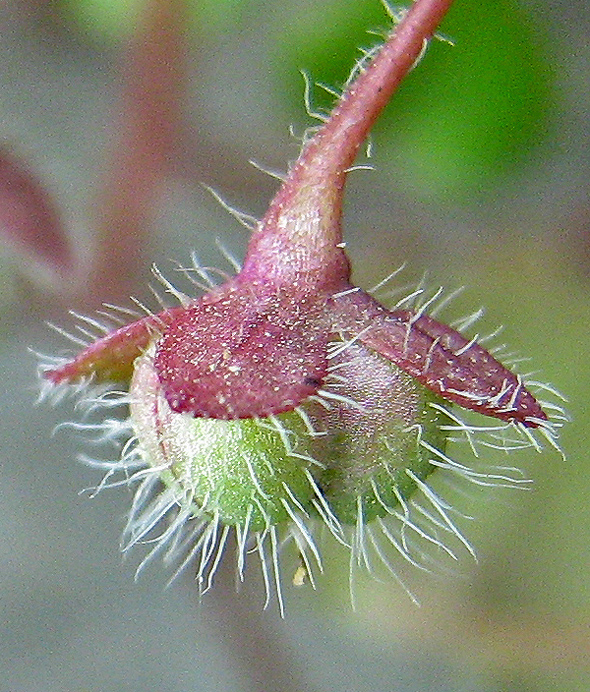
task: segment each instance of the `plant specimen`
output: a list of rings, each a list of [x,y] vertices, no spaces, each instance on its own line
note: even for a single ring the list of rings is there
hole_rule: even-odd
[[[475,337],[462,335],[470,320],[455,328],[434,318],[439,293],[420,302],[420,290],[388,309],[369,292],[352,284],[341,228],[344,182],[370,129],[402,79],[421,56],[452,0],[417,0],[407,13],[390,13],[396,24],[382,45],[368,51],[356,65],[330,116],[317,128],[307,132],[299,158],[291,168],[263,218],[255,223],[242,265],[229,258],[236,275],[229,276],[197,266],[187,270],[203,291],[199,297],[187,296],[157,274],[178,303],[115,328],[111,322],[125,314],[114,310],[99,317],[79,317],[81,330],[98,332],[76,356],[45,360],[41,368],[46,391],[77,391],[91,418],[80,424],[121,445],[120,459],[106,463],[105,484],[124,482],[137,487],[125,534],[126,547],[149,540],[152,555],[160,552],[183,567],[193,563],[200,590],[208,590],[229,543],[235,543],[237,573],[242,579],[249,553],[258,555],[268,595],[274,590],[282,610],[281,549],[286,542],[296,546],[295,582],[314,581],[323,568],[321,534],[349,551],[351,570],[380,564],[396,576],[395,554],[420,568],[428,568],[435,554],[455,557],[455,544],[473,550],[454,520],[454,511],[428,482],[433,472],[453,474],[482,485],[518,485],[525,481],[514,469],[480,470],[478,456],[480,447],[541,449],[543,441],[557,447],[558,428],[564,417],[558,404],[540,400],[535,392],[556,394],[551,388],[510,371]],[[447,451],[449,439],[463,436],[477,468],[454,459]],[[91,421],[98,410],[128,408],[129,416]],[[461,409],[487,417],[474,424],[462,419]]]

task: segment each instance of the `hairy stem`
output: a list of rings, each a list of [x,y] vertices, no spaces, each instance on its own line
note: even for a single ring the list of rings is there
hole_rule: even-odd
[[[363,68],[344,94],[329,119],[306,145],[258,227],[251,241],[244,267],[250,281],[260,276],[272,281],[271,258],[288,255],[293,271],[313,276],[321,266],[326,277],[326,267],[333,267],[331,279],[335,282],[348,279],[348,266],[338,245],[342,242],[341,221],[343,189],[347,173],[369,131],[396,89],[418,59],[425,46],[454,0],[417,0],[395,28],[370,64]]]
[[[305,149],[290,178],[291,185],[296,185],[298,179],[314,174],[325,181],[329,175],[342,185],[347,170],[353,162],[359,148],[377,119],[397,88],[420,56],[426,42],[433,33],[454,0],[417,0],[406,15],[391,33],[388,39],[372,62],[362,71],[342,97],[325,126],[321,129]]]

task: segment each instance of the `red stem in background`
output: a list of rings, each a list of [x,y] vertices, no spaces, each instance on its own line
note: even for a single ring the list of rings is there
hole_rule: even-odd
[[[86,287],[87,300],[123,300],[134,290],[138,274],[145,265],[143,251],[149,243],[153,209],[158,197],[158,192],[170,169],[180,128],[182,99],[184,88],[184,0],[147,0],[144,7],[143,22],[130,53],[126,89],[122,99],[122,119],[119,136],[114,146],[111,168],[107,172],[103,189],[96,202],[98,218],[97,253]]]

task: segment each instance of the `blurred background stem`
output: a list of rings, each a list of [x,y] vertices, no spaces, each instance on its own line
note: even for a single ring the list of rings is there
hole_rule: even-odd
[[[134,290],[149,258],[146,253],[154,224],[155,209],[174,165],[178,139],[182,126],[186,69],[185,60],[186,0],[145,0],[141,9],[137,31],[121,64],[124,82],[120,113],[114,114],[117,119],[107,171],[95,202],[96,226],[96,252],[86,287],[88,302],[114,302],[125,300]]]

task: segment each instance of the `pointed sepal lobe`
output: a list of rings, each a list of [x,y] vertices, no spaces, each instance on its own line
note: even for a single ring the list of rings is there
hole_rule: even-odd
[[[539,403],[523,384],[522,378],[505,367],[474,339],[468,339],[450,326],[445,325],[418,311],[401,310],[389,311],[364,292],[350,293],[337,300],[341,314],[346,316],[342,324],[348,323],[349,333],[351,327],[361,343],[388,359],[428,388],[448,401],[488,416],[534,428],[547,418]]]

